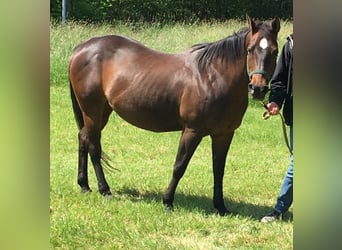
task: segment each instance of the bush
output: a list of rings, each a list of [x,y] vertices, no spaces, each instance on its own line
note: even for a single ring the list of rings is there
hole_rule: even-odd
[[[201,0],[191,0],[187,1],[179,0],[101,0],[67,0],[68,19],[70,19],[94,22],[114,22],[118,21],[141,22],[155,22],[159,23],[182,22],[192,22],[209,20],[245,19],[245,15],[248,14],[253,17],[262,18],[269,18],[277,16],[283,19],[292,19],[292,11],[293,5],[292,0],[262,0],[257,2],[253,0],[238,1],[218,0],[213,1]],[[61,20],[62,4],[62,0],[50,0],[50,12],[52,19]]]

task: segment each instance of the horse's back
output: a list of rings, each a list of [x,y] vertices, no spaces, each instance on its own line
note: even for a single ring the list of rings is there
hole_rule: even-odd
[[[115,35],[106,35],[108,36],[96,37],[92,38],[78,45],[74,50],[70,58],[69,67],[75,66],[79,66],[78,69],[82,66],[86,67],[93,62],[99,64],[107,61],[112,59],[115,55],[119,55],[123,51],[127,52],[128,51],[134,52],[149,49],[138,42],[132,39],[126,37]]]

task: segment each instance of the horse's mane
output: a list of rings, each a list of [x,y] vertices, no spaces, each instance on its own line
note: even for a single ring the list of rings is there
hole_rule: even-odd
[[[245,38],[248,32],[247,27],[221,40],[209,43],[196,44],[191,47],[191,52],[199,51],[195,57],[197,61],[200,68],[206,68],[210,64],[212,60],[218,58],[222,59],[224,58],[233,61],[237,59],[241,54],[241,50],[242,51],[245,45]]]

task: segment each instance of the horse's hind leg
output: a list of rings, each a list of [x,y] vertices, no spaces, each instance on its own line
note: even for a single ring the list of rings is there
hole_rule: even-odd
[[[166,207],[166,209],[172,211],[173,209],[173,202],[176,188],[180,180],[184,174],[191,158],[195,150],[201,141],[203,135],[192,129],[185,128],[182,134],[179,145],[178,151],[175,162],[171,181],[165,193],[163,198],[163,202]]]
[[[81,188],[81,193],[91,192],[91,190],[88,183],[88,170],[87,172],[88,166],[88,146],[89,140],[84,126],[79,132],[78,136],[79,142],[79,148],[78,169],[78,183]]]
[[[106,196],[111,195],[110,189],[105,177],[101,163],[101,158],[102,150],[100,141],[101,139],[101,131],[105,125],[108,120],[108,116],[112,112],[107,109],[107,103],[104,108],[99,109],[93,112],[84,113],[84,128],[87,134],[88,150],[95,172],[98,181],[98,185],[99,191],[102,195]]]

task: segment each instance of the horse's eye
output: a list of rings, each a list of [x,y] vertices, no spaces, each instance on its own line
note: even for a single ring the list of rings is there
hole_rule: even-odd
[[[249,54],[252,53],[252,49],[253,51],[252,47],[248,47],[247,50],[248,55]]]
[[[272,47],[270,46],[269,52],[273,57],[274,55],[277,56],[278,54],[278,48],[273,46]]]

